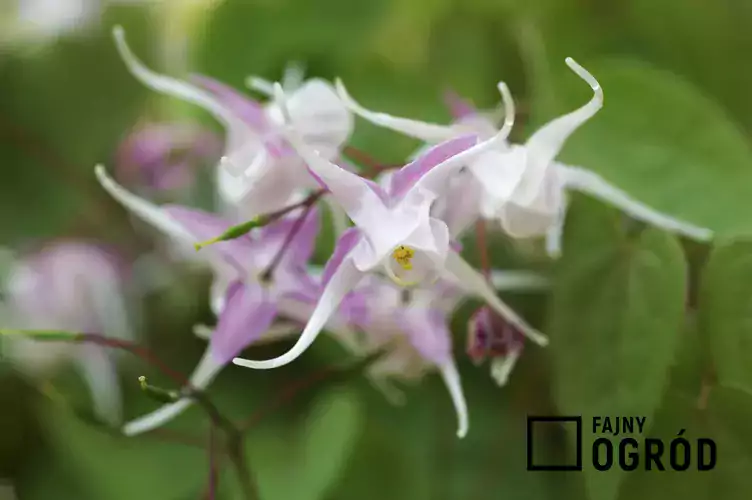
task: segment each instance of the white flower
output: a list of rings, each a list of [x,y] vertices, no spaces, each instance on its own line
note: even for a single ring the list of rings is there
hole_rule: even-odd
[[[468,162],[468,167],[486,191],[481,198],[479,211],[484,217],[497,219],[508,234],[518,238],[546,236],[548,253],[552,256],[559,256],[562,230],[567,203],[566,191],[570,189],[582,191],[616,206],[635,218],[668,230],[700,240],[712,239],[712,232],[665,215],[639,202],[592,171],[580,167],[565,165],[554,160],[570,135],[603,106],[603,92],[595,78],[570,57],[565,61],[573,71],[590,85],[594,93],[593,98],[582,107],[543,126],[522,145],[503,143]],[[427,123],[367,110],[351,98],[342,83],[337,81],[338,92],[345,103],[358,115],[376,124],[422,140],[432,144],[475,131],[484,139],[494,134],[486,119],[467,117],[450,126]],[[514,109],[512,99],[508,92],[502,92],[506,116],[502,129],[511,128],[514,122]]]

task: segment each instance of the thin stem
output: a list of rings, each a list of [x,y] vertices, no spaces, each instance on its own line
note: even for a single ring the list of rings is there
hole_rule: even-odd
[[[215,432],[216,432],[214,425],[210,425],[209,431],[208,448],[209,470],[208,491],[207,500],[216,500],[216,497],[218,485],[218,460],[216,447],[217,447]]]
[[[366,167],[368,171],[364,177],[373,177],[386,170],[400,167],[403,165],[385,165],[380,163],[365,152],[351,146],[345,146],[343,149],[343,153],[351,159]]]
[[[284,255],[290,246],[294,238],[298,234],[310,212],[316,200],[312,198],[312,201],[305,205],[303,212],[301,214],[296,220],[293,226],[286,236],[284,242],[267,267],[260,275],[260,280],[267,282],[271,280],[274,272],[279,265]]]
[[[73,338],[75,340],[79,342],[86,342],[126,351],[140,358],[149,364],[155,367],[171,379],[178,385],[183,386],[190,386],[190,383],[186,376],[172,369],[146,348],[137,344],[128,341],[106,337],[98,334],[90,334],[86,333]]]
[[[73,341],[80,342],[87,342],[127,351],[142,359],[157,368],[183,388],[178,397],[191,398],[203,409],[208,416],[212,424],[223,431],[227,439],[227,453],[234,466],[246,500],[255,500],[259,498],[257,487],[251,478],[243,448],[243,434],[231,421],[224,417],[207,395],[203,392],[193,387],[185,376],[171,369],[147,349],[134,343],[122,340],[109,338],[96,334],[81,334],[69,338]]]

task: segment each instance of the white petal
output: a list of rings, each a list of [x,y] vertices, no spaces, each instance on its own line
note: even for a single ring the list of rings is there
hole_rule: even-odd
[[[107,174],[103,165],[97,165],[95,168],[95,173],[102,187],[114,198],[125,207],[147,223],[180,242],[188,245],[192,245],[197,241],[190,233],[164,211],[159,207],[131,193],[119,185],[111,178]]]
[[[166,405],[153,412],[138,418],[126,424],[123,428],[123,433],[129,436],[135,435],[150,431],[163,425],[180,414],[186,409],[193,404],[193,400],[189,398],[184,398],[174,403]],[[205,389],[214,379],[221,370],[223,366],[215,361],[208,346],[190,379],[191,386],[199,390]]]
[[[563,178],[565,187],[570,188],[587,193],[608,203],[622,210],[632,217],[668,231],[678,233],[700,241],[706,241],[713,239],[713,231],[700,227],[666,215],[636,200],[625,192],[611,184],[594,172],[581,168],[557,164]]]
[[[579,127],[594,115],[603,105],[603,92],[599,84],[594,77],[572,59],[567,57],[566,63],[573,71],[590,85],[594,93],[592,99],[586,104],[575,111],[553,120],[534,133],[526,143],[527,153],[527,163],[524,176],[515,193],[515,198],[519,204],[526,204],[536,197],[547,171],[570,135]]]
[[[464,395],[461,385],[460,376],[454,362],[450,361],[437,367],[438,368],[449,392],[458,418],[458,424],[457,437],[464,438],[468,432],[469,424],[467,404]]]
[[[338,157],[342,146],[348,139],[353,129],[353,117],[351,113],[338,97],[333,87],[327,82],[321,79],[312,79],[305,82],[303,86],[287,95],[285,100],[289,114],[289,122],[307,145],[329,160],[333,160]],[[275,102],[268,109],[269,119],[281,126],[286,121],[282,115],[282,111],[279,107],[280,103]]]
[[[245,82],[247,87],[252,90],[254,90],[268,97],[274,97],[274,83],[266,79],[260,77],[254,76],[247,77]]]
[[[553,225],[547,230],[545,237],[545,245],[547,254],[554,259],[561,257],[562,247],[562,240],[566,216],[567,198],[564,195],[562,204]]]
[[[335,238],[338,238],[349,227],[347,213],[335,201],[328,197],[324,197],[324,202],[329,209],[334,231]]]
[[[475,161],[484,154],[494,150],[501,151],[508,151],[508,146],[506,141],[511,130],[511,126],[504,126],[497,134],[490,138],[481,142],[470,148],[449,158],[433,168],[414,184],[413,189],[420,188],[440,196],[445,192],[448,187],[449,179],[458,170],[462,167],[470,163]],[[506,86],[499,86],[500,91],[506,89]]]
[[[499,133],[506,138],[509,136],[513,127],[515,120],[515,108],[513,99],[510,91],[508,87],[504,82],[500,82],[497,87],[502,96],[504,107],[504,121]]]
[[[285,90],[291,92],[301,88],[304,82],[306,70],[305,64],[295,61],[294,61],[287,64],[284,71],[282,81],[282,85]]]
[[[129,320],[123,293],[124,292],[117,281],[102,279],[105,277],[98,277],[101,279],[89,279],[91,290],[90,297],[93,302],[93,312],[97,317],[104,330],[104,334],[109,337],[127,340],[135,337]]]
[[[433,124],[405,118],[396,117],[385,113],[375,112],[367,109],[363,107],[350,96],[341,80],[337,79],[336,84],[337,92],[340,98],[350,110],[368,121],[378,125],[426,142],[438,142],[450,139],[462,134],[463,130],[456,127]]]
[[[513,350],[506,356],[498,358],[494,358],[491,362],[491,376],[499,386],[504,386],[508,382],[508,378],[521,355],[521,350]]]
[[[287,131],[285,135],[289,142],[308,165],[311,170],[325,183],[336,200],[343,208],[356,225],[365,230],[371,230],[381,232],[385,231],[384,225],[388,215],[387,209],[383,202],[361,177],[344,169],[324,158],[306,144],[295,129]],[[286,98],[281,90],[281,86],[277,85],[278,93],[275,97],[286,119],[291,119],[287,112]]]
[[[113,33],[117,48],[119,52],[132,74],[148,87],[158,92],[185,100],[200,106],[213,114],[227,125],[233,124],[235,120],[231,113],[222,106],[208,93],[195,86],[164,75],[157,74],[149,69],[135,56],[126,43],[124,29],[120,26],[113,27]]]
[[[84,346],[88,349],[83,349],[76,355],[76,363],[90,390],[94,409],[97,415],[111,425],[116,426],[120,425],[122,417],[122,396],[120,384],[116,367],[110,355],[104,349],[93,346]]]
[[[239,358],[234,358],[233,363],[237,365],[255,369],[271,369],[286,365],[298,358],[315,340],[349,291],[353,289],[363,277],[363,273],[357,270],[350,259],[345,259],[334,274],[324,290],[317,305],[296,344],[286,353],[276,358],[262,361],[256,361]]]
[[[548,345],[549,341],[547,337],[530,326],[515,312],[497,296],[493,289],[490,288],[484,277],[468,264],[460,255],[451,250],[447,256],[446,265],[446,270],[453,275],[457,280],[459,285],[468,291],[487,301],[491,307],[508,321],[516,326],[526,336],[536,343],[542,346]]]

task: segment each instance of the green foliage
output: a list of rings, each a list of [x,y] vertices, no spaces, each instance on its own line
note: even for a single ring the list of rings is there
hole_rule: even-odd
[[[554,362],[553,376],[558,407],[564,415],[582,415],[585,425],[584,464],[592,464],[589,424],[594,416],[615,415],[639,415],[651,420],[660,402],[680,338],[686,286],[686,272],[682,251],[675,238],[651,228],[633,232],[626,229],[618,213],[593,201],[579,198],[572,205],[563,246],[564,257],[558,262],[549,324]],[[591,499],[610,500],[616,498],[623,475],[617,467],[605,473],[586,467],[585,472]]]

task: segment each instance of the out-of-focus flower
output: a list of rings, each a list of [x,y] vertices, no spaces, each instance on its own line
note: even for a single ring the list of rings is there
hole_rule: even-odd
[[[320,295],[321,286],[307,273],[307,263],[313,250],[319,226],[317,210],[310,209],[305,219],[299,211],[262,228],[252,237],[248,235],[209,246],[199,254],[205,257],[215,273],[211,291],[211,306],[218,318],[217,326],[209,336],[209,346],[190,378],[191,385],[199,389],[205,388],[226,364],[246,347],[261,338],[271,327],[277,316],[299,321],[307,321],[307,313]],[[168,235],[177,242],[192,248],[197,241],[208,239],[226,230],[232,223],[218,216],[197,210],[174,205],[157,206],[125,190],[106,175],[103,167],[97,167],[97,175],[104,188],[117,200],[137,216]],[[123,429],[126,434],[133,435],[152,429],[175,417],[191,404],[192,400],[188,398],[166,406],[127,424]],[[339,318],[330,318],[333,330],[341,330],[343,323]],[[279,254],[286,244],[285,253]],[[295,229],[294,236],[286,240]]]
[[[491,358],[491,375],[500,386],[505,385],[517,361],[522,354],[524,347],[524,338],[514,326],[507,323],[487,307],[482,307],[471,316],[468,326],[468,333],[467,355],[479,366],[486,358]]]
[[[4,322],[12,328],[36,330],[63,330],[75,332],[94,333],[122,339],[131,338],[132,334],[126,306],[122,266],[113,254],[95,245],[76,241],[57,242],[12,264],[5,287],[4,308]],[[114,425],[120,424],[121,415],[121,399],[120,386],[112,354],[100,346],[49,342],[42,343],[23,337],[4,338],[3,352],[24,371],[37,376],[47,374],[66,361],[73,361],[88,384],[91,391],[95,411],[102,418]]]
[[[586,105],[545,125],[530,137],[523,146],[500,141],[495,148],[475,157],[468,164],[469,169],[483,187],[485,195],[481,197],[479,211],[486,218],[499,220],[503,229],[511,236],[519,238],[546,236],[549,255],[556,257],[560,254],[561,236],[567,203],[566,190],[571,189],[582,191],[616,206],[635,218],[668,230],[700,240],[711,239],[712,232],[665,215],[641,203],[588,169],[556,163],[555,158],[570,135],[603,106],[603,92],[596,79],[570,57],[565,60],[571,69],[591,86],[595,95]],[[496,132],[492,121],[478,113],[473,113],[466,103],[453,105],[457,120],[453,125],[446,126],[397,117],[368,110],[356,102],[347,92],[342,82],[337,82],[338,94],[353,112],[374,123],[433,144],[473,132],[484,138],[492,137]],[[514,122],[514,109],[512,99],[508,92],[502,92],[506,117],[502,129],[512,127]],[[507,88],[500,83],[501,90]]]
[[[275,368],[292,362],[309,347],[342,300],[368,273],[383,272],[401,286],[429,285],[445,275],[453,276],[463,289],[486,300],[492,307],[541,345],[547,344],[547,338],[529,326],[495,294],[485,281],[449,244],[452,237],[445,222],[430,216],[432,203],[444,195],[452,175],[474,157],[506,138],[504,130],[488,141],[477,145],[477,136],[465,136],[442,143],[394,174],[389,190],[384,190],[377,184],[344,169],[327,160],[302,141],[293,125],[286,132],[285,137],[301,156],[319,181],[342,207],[356,226],[343,233],[328,264],[331,275],[316,308],[297,343],[290,351],[274,359],[263,361],[235,359],[235,364],[258,369]],[[285,97],[278,85],[278,100],[284,111]]]
[[[136,127],[120,145],[116,157],[116,172],[119,179],[127,185],[143,188],[144,193],[185,191],[190,190],[195,182],[197,168],[216,160],[221,153],[221,140],[211,132],[196,125],[180,123],[149,123]]]
[[[0,46],[7,45],[16,48],[27,48],[43,46],[62,37],[89,34],[99,24],[104,10],[108,4],[149,4],[152,0],[5,0],[0,7]]]
[[[129,69],[142,83],[156,91],[173,96],[200,106],[213,114],[225,127],[227,135],[224,155],[217,173],[220,195],[228,209],[236,210],[238,218],[245,219],[283,207],[294,201],[303,189],[316,187],[315,181],[307,174],[305,166],[292,149],[287,146],[280,133],[281,113],[275,103],[263,105],[221,83],[206,77],[195,77],[192,84],[155,73],[144,66],[127,47],[122,27],[115,27],[114,34],[117,46]],[[339,158],[340,149],[351,134],[353,123],[352,115],[339,99],[333,87],[322,79],[309,79],[291,93],[289,105],[292,120],[306,143],[322,153],[328,159]]]
[[[368,377],[394,402],[401,401],[402,395],[389,383],[391,379],[410,381],[419,379],[429,370],[436,369],[440,372],[452,399],[458,418],[458,436],[464,437],[468,429],[468,412],[453,354],[450,324],[453,313],[468,296],[456,283],[442,280],[427,288],[409,290],[397,288],[394,284],[370,274],[358,290],[366,299],[367,313],[362,320],[354,322],[364,333],[364,344],[367,351],[374,351],[386,348],[387,353],[368,368]],[[524,290],[539,289],[546,286],[545,280],[532,273],[508,271],[494,271],[492,280],[494,287],[500,290]]]

